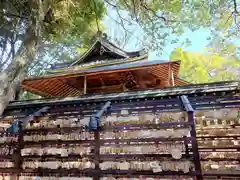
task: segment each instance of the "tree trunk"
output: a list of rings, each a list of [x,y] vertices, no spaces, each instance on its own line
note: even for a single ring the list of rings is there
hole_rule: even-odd
[[[22,95],[24,91],[23,90],[22,88],[21,90],[21,83],[23,79],[27,76],[27,70],[24,70],[20,75],[18,79],[16,81],[16,86],[15,95],[15,99],[13,100],[20,100],[20,98]]]
[[[26,32],[25,37],[21,46],[15,56],[14,56],[12,61],[6,70],[0,73],[0,114],[1,116],[3,112],[6,107],[10,101],[14,100],[15,96],[15,92],[17,87],[18,82],[23,80],[21,74],[27,66],[34,59],[37,52],[38,45],[42,34],[42,26],[44,18],[44,14],[42,0],[29,0],[29,5],[32,9],[30,19],[29,25]]]

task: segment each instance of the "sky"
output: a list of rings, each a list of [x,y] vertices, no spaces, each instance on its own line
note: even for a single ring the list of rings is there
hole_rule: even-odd
[[[165,47],[164,46],[164,51],[161,55],[157,55],[157,53],[155,52],[149,52],[149,60],[169,60],[170,53],[177,47],[180,47],[187,51],[198,52],[204,52],[204,48],[208,45],[208,41],[207,39],[210,35],[211,37],[210,30],[211,29],[200,29],[196,31],[192,32],[191,30],[187,29],[186,29],[184,34],[183,34],[178,37],[180,41],[176,44],[170,44]],[[123,31],[122,27],[114,21],[118,19],[118,15],[112,10],[108,10],[108,16],[105,17],[103,21],[104,30],[105,30],[107,34],[113,37],[123,37]],[[124,50],[129,51],[139,50],[139,48],[137,44],[142,35],[142,34],[141,30],[135,27],[134,28],[133,33],[128,42],[124,47]],[[181,46],[182,42],[186,41],[187,38],[191,40],[191,44],[187,47]],[[127,29],[129,29],[127,26],[126,24]]]
[[[191,45],[187,47],[183,47],[185,51],[200,52],[204,52],[205,47],[209,44],[207,43],[209,43],[207,39],[210,35],[210,30],[208,29],[200,29],[200,30],[193,32],[191,30],[187,30],[184,34],[179,37],[181,41],[179,42],[183,42],[186,38],[191,39]],[[169,54],[177,47],[182,47],[178,45],[180,44],[172,44],[174,45],[169,45],[163,50],[167,53],[163,53],[161,56],[157,56],[155,52],[151,52],[149,56],[149,58],[150,60],[159,58],[165,60],[169,60]]]

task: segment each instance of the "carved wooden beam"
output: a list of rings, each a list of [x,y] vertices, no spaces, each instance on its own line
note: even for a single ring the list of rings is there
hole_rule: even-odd
[[[135,87],[136,87],[138,83],[137,79],[132,71],[129,71],[125,72],[121,72],[119,73],[120,79],[123,85],[125,91],[128,90],[129,86],[130,88]]]

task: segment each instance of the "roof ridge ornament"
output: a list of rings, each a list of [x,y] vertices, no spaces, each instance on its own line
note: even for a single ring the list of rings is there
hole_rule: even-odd
[[[98,31],[96,35],[96,39],[100,40],[100,41],[104,39],[105,41],[107,38],[107,34],[102,32],[103,31]]]

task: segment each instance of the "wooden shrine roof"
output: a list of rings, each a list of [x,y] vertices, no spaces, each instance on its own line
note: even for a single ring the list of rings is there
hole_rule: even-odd
[[[62,97],[79,96],[83,95],[84,81],[84,75],[87,79],[87,90],[89,94],[108,92],[122,92],[122,83],[124,82],[128,84],[131,82],[134,85],[129,85],[128,89],[129,91],[139,89],[144,89],[140,86],[141,80],[138,79],[139,76],[144,76],[152,81],[152,85],[149,85],[149,89],[158,87],[157,80],[169,79],[170,74],[169,67],[171,67],[175,83],[176,86],[180,86],[188,83],[178,77],[179,69],[180,65],[180,61],[166,62],[145,60],[128,62],[124,60],[125,63],[115,63],[111,65],[107,63],[96,66],[92,68],[88,66],[80,67],[77,66],[69,68],[61,69],[56,72],[52,75],[24,80],[21,85],[22,88],[33,93],[40,95],[44,97]]]
[[[83,53],[78,59],[72,62],[59,63],[54,65],[51,65],[50,69],[55,70],[61,68],[65,68],[75,66],[77,66],[84,63],[85,64],[93,63],[98,62],[104,60],[113,61],[117,59],[126,59],[138,57],[142,56],[146,56],[147,54],[144,49],[137,51],[129,52],[125,51],[118,47],[114,44],[101,35],[96,37],[95,40],[92,44],[88,49],[88,50]]]
[[[78,65],[71,66],[60,68],[48,70],[47,71],[48,74],[68,74],[73,73],[77,71],[81,72],[94,71],[97,69],[97,71],[100,70],[109,70],[109,66],[110,67],[113,65],[119,66],[117,67],[120,68],[119,65],[126,65],[127,62],[129,66],[132,62],[132,64],[139,64],[138,60],[139,61],[144,62],[141,60],[145,60],[147,61],[148,56],[149,55],[145,54],[137,57],[136,57],[120,59],[112,59],[102,60],[98,60],[94,62],[83,63]]]
[[[128,58],[141,56],[142,55],[140,54],[145,52],[143,50],[131,52],[127,52],[121,49],[114,44],[107,40],[106,38],[98,37],[90,47],[79,59],[74,62],[73,62],[71,66],[74,66],[84,62],[89,62],[89,57],[93,55],[97,50],[98,54],[101,50],[103,54],[104,53],[109,53],[109,55],[116,59],[124,58]]]

